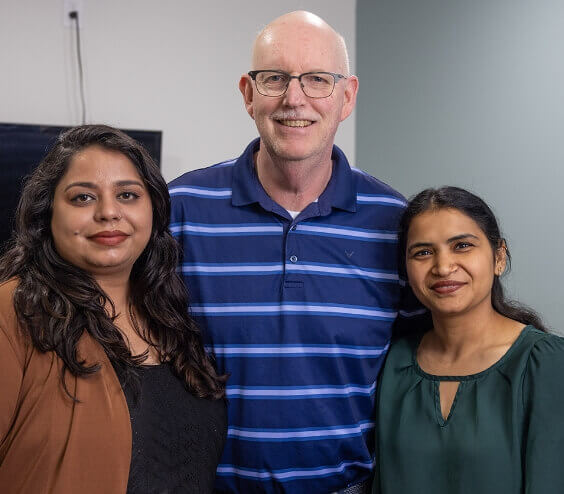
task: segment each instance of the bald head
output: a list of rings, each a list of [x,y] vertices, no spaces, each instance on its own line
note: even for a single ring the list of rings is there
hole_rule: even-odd
[[[261,140],[261,145],[257,155],[257,161],[276,163],[285,169],[286,164],[299,162],[300,173],[319,167],[324,177],[330,176],[332,165],[331,155],[334,140],[339,124],[349,116],[354,108],[358,89],[358,79],[349,73],[348,61],[344,40],[333,28],[316,15],[303,11],[296,11],[279,17],[269,24],[258,34],[253,47],[252,70],[260,72],[274,71],[280,75],[269,75],[268,84],[276,84],[279,76],[286,85],[280,95],[271,96],[260,91],[255,72],[242,74],[239,83],[239,88],[243,96],[246,110],[255,121]],[[316,90],[322,87],[325,91],[331,84],[332,92],[317,97],[308,95],[314,81]],[[324,73],[316,77],[312,75],[302,79],[304,74]],[[325,74],[333,74],[331,78]]]
[[[252,67],[256,70],[276,67],[268,67],[264,66],[265,55],[283,55],[284,50],[296,48],[303,52],[304,64],[307,65],[308,50],[315,49],[321,44],[329,62],[334,67],[314,67],[304,68],[303,71],[318,70],[329,70],[339,72],[348,77],[350,71],[348,55],[344,38],[320,17],[307,11],[295,11],[283,15],[271,22],[258,34],[253,46]]]

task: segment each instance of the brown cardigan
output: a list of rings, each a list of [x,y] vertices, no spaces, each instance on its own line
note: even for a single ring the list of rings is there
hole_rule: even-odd
[[[67,494],[122,494],[126,492],[131,456],[131,426],[127,404],[118,379],[105,353],[98,343],[85,333],[79,343],[79,355],[90,363],[101,363],[101,371],[85,378],[77,378],[66,372],[67,387],[81,402],[75,403],[65,394],[60,381],[62,362],[53,352],[42,353],[36,350],[18,328],[13,305],[13,294],[17,281],[10,281],[0,285],[0,492],[30,494],[56,493]]]

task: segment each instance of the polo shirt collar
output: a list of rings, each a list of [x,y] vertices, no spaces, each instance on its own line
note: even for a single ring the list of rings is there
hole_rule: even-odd
[[[326,188],[318,199],[320,211],[329,214],[331,207],[352,212],[356,212],[356,188],[351,169],[346,157],[338,147],[334,145],[332,152],[333,169],[331,178]],[[253,158],[260,146],[260,137],[250,143],[234,164],[232,188],[232,205],[237,206],[242,206],[257,202],[263,204],[267,201],[274,203],[268,196],[262,187],[255,172]]]

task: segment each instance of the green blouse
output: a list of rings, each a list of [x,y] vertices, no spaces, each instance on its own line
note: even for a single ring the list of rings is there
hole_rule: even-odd
[[[436,376],[425,373],[417,364],[415,356],[421,336],[402,339],[392,344],[379,382],[376,433],[376,469],[373,494],[564,494],[564,338],[542,332],[528,325],[507,352],[496,364],[478,374],[466,376]],[[439,384],[443,379],[460,382],[449,416],[445,421],[441,414]]]

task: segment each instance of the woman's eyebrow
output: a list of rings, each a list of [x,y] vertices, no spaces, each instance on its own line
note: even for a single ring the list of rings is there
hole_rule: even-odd
[[[71,188],[76,186],[88,188],[93,189],[97,189],[99,188],[97,184],[90,182],[73,182],[65,187],[64,192]],[[136,185],[144,188],[144,184],[142,182],[135,180],[121,180],[114,183],[114,185],[121,187],[126,186]]]
[[[65,187],[64,191],[66,191],[71,188],[76,186],[81,187],[96,189],[98,188],[97,185],[91,182],[72,182]]]
[[[432,243],[428,242],[417,242],[410,245],[407,250],[410,251],[415,248],[424,247],[431,247],[432,245]]]
[[[452,237],[447,240],[447,243],[451,243],[455,241],[470,237],[471,238],[473,238],[479,240],[479,237],[473,234],[469,233],[464,233]]]
[[[125,186],[136,185],[142,187],[144,187],[144,183],[141,182],[137,180],[123,180],[115,182],[115,185],[120,186]]]

